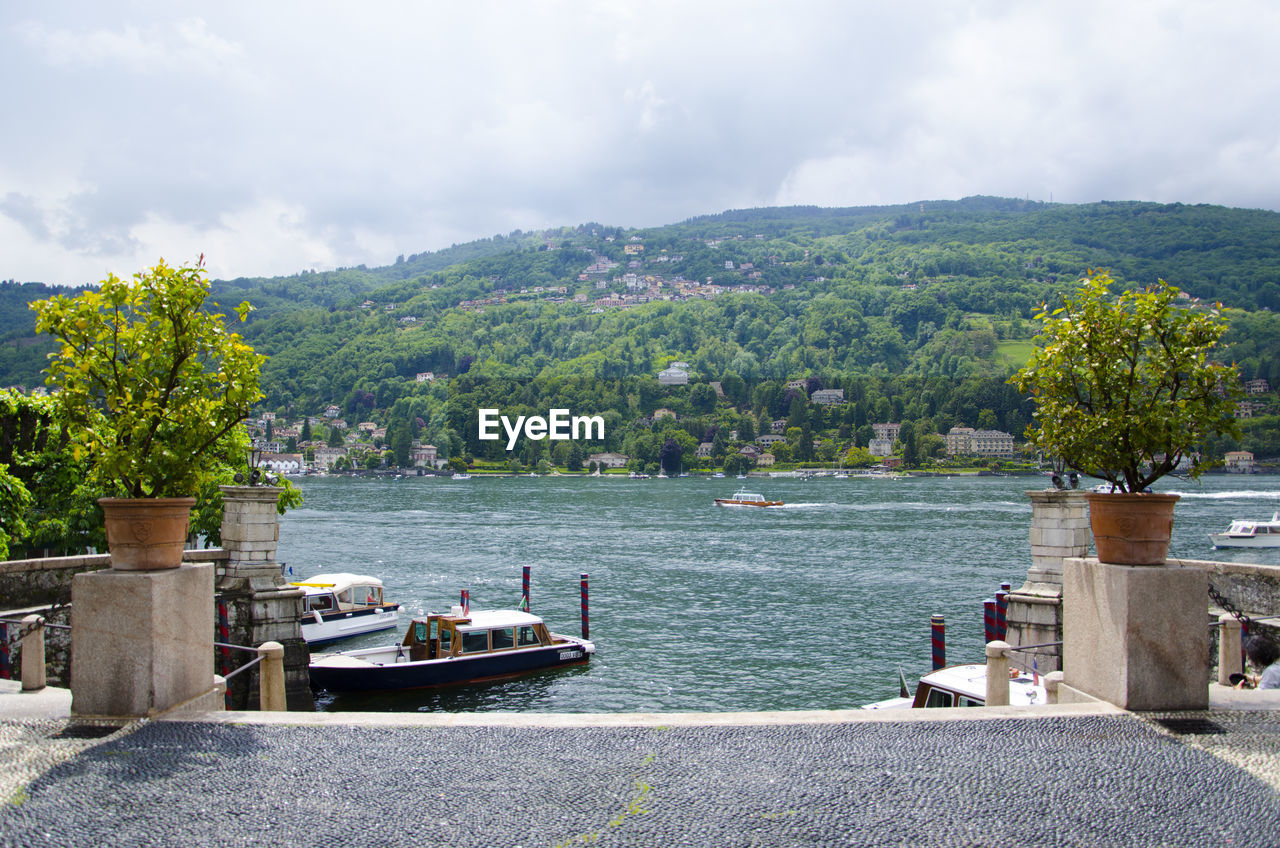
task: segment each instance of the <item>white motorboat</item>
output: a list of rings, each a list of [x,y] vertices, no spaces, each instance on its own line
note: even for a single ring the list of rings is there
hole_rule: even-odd
[[[913,708],[972,707],[985,706],[986,690],[986,664],[968,664],[942,668],[922,676],[913,697],[906,693],[905,681],[901,685],[902,696],[864,705],[863,709],[875,710]],[[1012,669],[1009,690],[1009,706],[1027,706],[1047,704],[1047,694],[1040,675]]]
[[[1234,520],[1225,532],[1208,535],[1214,548],[1233,547],[1249,548],[1258,547],[1280,547],[1280,512],[1275,512],[1270,520],[1256,520],[1240,519]]]
[[[307,580],[289,584],[305,590],[303,613],[300,619],[302,636],[310,644],[318,644],[357,635],[397,627],[400,604],[384,602],[382,581],[374,577],[348,573],[319,574]]]
[[[721,506],[777,507],[783,505],[783,501],[776,501],[766,500],[761,494],[740,490],[728,498],[715,498],[715,504]]]

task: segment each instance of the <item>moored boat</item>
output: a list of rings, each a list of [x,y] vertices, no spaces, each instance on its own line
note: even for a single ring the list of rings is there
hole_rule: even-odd
[[[1210,541],[1215,548],[1230,547],[1280,547],[1280,512],[1275,512],[1270,520],[1255,520],[1235,519],[1224,533],[1209,534]]]
[[[922,676],[914,694],[908,695],[904,681],[901,688],[903,694],[897,697],[865,705],[861,708],[870,710],[918,708],[966,707],[985,706],[986,692],[986,664],[968,664],[941,668]],[[1043,681],[1038,674],[1010,669],[1009,706],[1030,706],[1047,704],[1047,696]]]
[[[731,498],[716,498],[715,503],[720,506],[742,506],[765,507],[775,507],[783,505],[783,501],[775,501],[767,500],[760,494],[740,489]]]
[[[370,632],[393,628],[398,624],[399,603],[384,601],[382,581],[375,577],[348,573],[319,574],[307,580],[289,584],[304,589],[303,612],[300,621],[303,638],[310,644],[318,644]]]
[[[520,610],[465,610],[456,605],[448,615],[435,613],[414,617],[400,644],[314,656],[310,665],[311,686],[333,692],[407,690],[510,678],[541,670],[587,663],[595,648],[590,640],[551,633],[540,617]]]

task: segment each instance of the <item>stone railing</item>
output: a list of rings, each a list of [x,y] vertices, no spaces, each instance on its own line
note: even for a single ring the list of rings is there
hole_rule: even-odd
[[[0,561],[0,611],[71,603],[71,579],[78,573],[102,570],[110,567],[110,556],[106,554]],[[187,562],[214,562],[220,569],[229,557],[223,549],[191,549],[184,552],[183,559]]]

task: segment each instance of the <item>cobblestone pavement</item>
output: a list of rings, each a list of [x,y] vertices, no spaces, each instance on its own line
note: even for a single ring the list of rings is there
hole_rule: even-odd
[[[99,740],[75,740],[76,750],[60,749],[39,776],[21,784],[0,807],[0,846],[358,845],[363,846],[767,846],[834,845],[1165,846],[1276,845],[1280,840],[1280,716],[1273,712],[1199,713],[1137,717],[1129,714],[998,717],[975,720],[642,725],[638,726],[531,725],[263,724],[188,721],[142,722]],[[0,771],[10,772],[12,745],[52,730],[54,723],[0,721]]]

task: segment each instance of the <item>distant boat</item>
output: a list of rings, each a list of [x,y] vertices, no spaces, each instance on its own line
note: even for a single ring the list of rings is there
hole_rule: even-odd
[[[715,498],[715,504],[721,506],[777,507],[783,505],[783,501],[771,501],[756,493],[740,490],[729,498]]]
[[[649,474],[639,473],[632,471],[629,475],[629,479],[649,479]]]
[[[471,479],[471,475],[466,473],[456,472],[451,477],[452,480],[467,480]]]
[[[1233,547],[1244,548],[1280,547],[1280,512],[1275,512],[1270,520],[1258,520],[1238,519],[1233,521],[1225,532],[1208,535],[1215,548]]]

